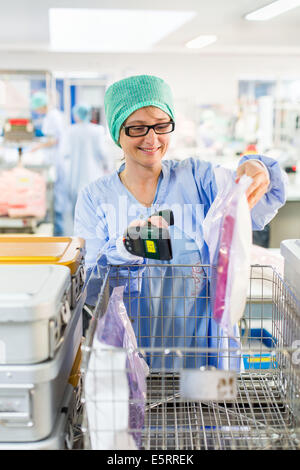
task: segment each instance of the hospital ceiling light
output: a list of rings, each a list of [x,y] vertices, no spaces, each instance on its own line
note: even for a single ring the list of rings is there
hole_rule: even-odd
[[[275,17],[292,9],[300,6],[300,0],[278,0],[273,2],[266,6],[246,15],[244,19],[251,21],[266,21],[271,19]]]
[[[217,36],[215,35],[200,35],[194,39],[187,42],[185,45],[187,48],[196,49],[202,48],[214,43],[215,42],[217,41]]]
[[[51,50],[55,51],[78,52],[136,52],[150,50],[152,46],[196,16],[198,12],[192,11],[141,10],[93,9],[50,8],[49,13],[49,22],[50,44]]]

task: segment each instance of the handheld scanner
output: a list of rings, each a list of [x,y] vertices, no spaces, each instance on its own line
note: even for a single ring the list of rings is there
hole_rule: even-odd
[[[144,226],[140,226],[128,227],[124,233],[123,242],[126,249],[129,253],[146,258],[161,260],[172,260],[172,249],[169,230],[166,228],[159,228],[148,222],[148,224]],[[151,215],[154,216],[161,216],[166,220],[169,226],[174,224],[174,218],[172,210],[162,210]]]

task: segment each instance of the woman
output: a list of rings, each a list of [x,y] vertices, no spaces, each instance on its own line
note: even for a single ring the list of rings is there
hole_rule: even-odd
[[[67,180],[69,210],[71,214],[72,224],[73,229],[73,221],[75,206],[79,191],[85,186],[105,173],[108,169],[107,160],[104,145],[104,130],[102,126],[90,122],[91,116],[91,107],[83,103],[81,103],[73,107],[72,111],[76,123],[70,126],[67,130],[62,140],[61,153],[61,157],[65,161]]]
[[[87,303],[95,305],[104,268],[108,265],[137,264],[147,265],[148,261],[129,254],[123,247],[122,236],[129,224],[138,225],[145,222],[155,211],[170,208],[174,211],[174,225],[170,229],[173,251],[173,264],[191,264],[195,266],[210,263],[208,249],[203,238],[202,223],[217,193],[214,169],[210,163],[191,158],[180,162],[163,159],[169,147],[171,134],[175,125],[174,110],[170,88],[162,79],[152,76],[143,75],[130,77],[115,83],[108,88],[105,97],[106,116],[111,135],[116,144],[121,147],[124,153],[125,163],[112,175],[101,178],[82,190],[77,203],[75,217],[75,233],[86,240],[86,265],[89,281],[87,291]],[[223,335],[211,317],[208,295],[205,284],[205,273],[197,274],[198,283],[185,283],[183,268],[174,277],[174,270],[168,266],[161,267],[155,266],[150,271],[146,269],[141,283],[135,282],[134,287],[125,282],[124,300],[140,344],[144,346],[213,347],[221,348]],[[252,215],[253,229],[260,230],[270,221],[285,200],[285,189],[278,163],[267,157],[255,155],[255,159],[248,155],[243,157],[233,178],[239,178],[244,174],[251,176],[253,181],[247,192],[247,196]],[[205,356],[196,365],[209,364],[222,367],[219,358]],[[151,219],[157,226],[164,222],[156,217]],[[193,279],[193,273],[189,272],[189,277]]]

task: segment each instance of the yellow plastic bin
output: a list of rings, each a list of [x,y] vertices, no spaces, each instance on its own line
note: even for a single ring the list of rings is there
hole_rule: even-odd
[[[82,355],[81,344],[77,352],[72,368],[68,382],[70,384],[75,388],[77,387],[81,376],[81,370],[80,370],[82,358]]]
[[[72,278],[71,301],[71,308],[75,308],[81,293],[84,282],[84,264],[85,244],[84,240],[78,237],[48,237],[32,235],[6,235],[0,235],[0,264],[54,264],[67,266],[70,270]]]

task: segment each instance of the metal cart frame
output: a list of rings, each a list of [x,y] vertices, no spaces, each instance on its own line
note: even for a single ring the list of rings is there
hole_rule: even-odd
[[[114,394],[103,403],[97,395],[89,396],[86,392],[83,401],[94,406],[93,411],[105,406],[144,407],[144,426],[127,427],[128,447],[118,444],[118,428],[114,429],[114,423],[104,423],[98,420],[98,424],[91,426],[86,417],[83,428],[86,448],[95,448],[91,443],[91,434],[100,438],[108,433],[114,436],[112,449],[133,448],[129,437],[136,437],[137,448],[153,450],[158,449],[176,450],[197,449],[300,449],[300,303],[293,292],[271,266],[251,266],[247,304],[239,327],[241,342],[239,347],[223,349],[217,348],[171,346],[151,347],[140,347],[139,352],[149,360],[150,372],[146,380],[147,392],[144,401],[125,400]],[[132,281],[139,283],[143,276],[157,275],[158,266],[145,265],[141,267],[123,267],[110,267],[103,278],[101,290],[85,343],[82,367],[83,383],[88,373],[96,385],[101,388],[97,375],[102,367],[101,357],[95,349],[97,322],[106,312],[113,286],[124,284],[124,273],[127,268],[127,281],[130,301],[130,285]],[[170,304],[175,296],[183,300],[180,304],[184,309],[187,301],[196,303],[202,295],[202,304],[207,306],[206,316],[210,317],[210,298],[209,285],[215,268],[207,265],[195,266],[175,266],[161,265],[163,281],[167,268],[174,278],[181,277],[182,292],[170,292]],[[227,378],[235,394],[216,395],[216,399],[194,398],[183,396],[183,384],[185,370],[196,372],[195,379],[200,385],[222,373],[219,383],[226,384]],[[185,358],[193,354],[222,355],[228,357],[239,355],[241,361],[239,370],[230,366],[222,372],[216,368],[207,366],[185,369]],[[152,357],[161,357],[161,366],[151,368]],[[112,359],[119,349],[108,347]],[[193,283],[193,289],[186,290],[186,283]],[[146,316],[145,311],[138,311],[139,316]],[[195,307],[195,319],[200,314]],[[149,300],[154,293],[149,290]],[[93,354],[93,364],[89,362]],[[169,358],[177,359],[170,363]],[[182,336],[185,332],[176,333]],[[137,335],[138,342],[142,339]]]

